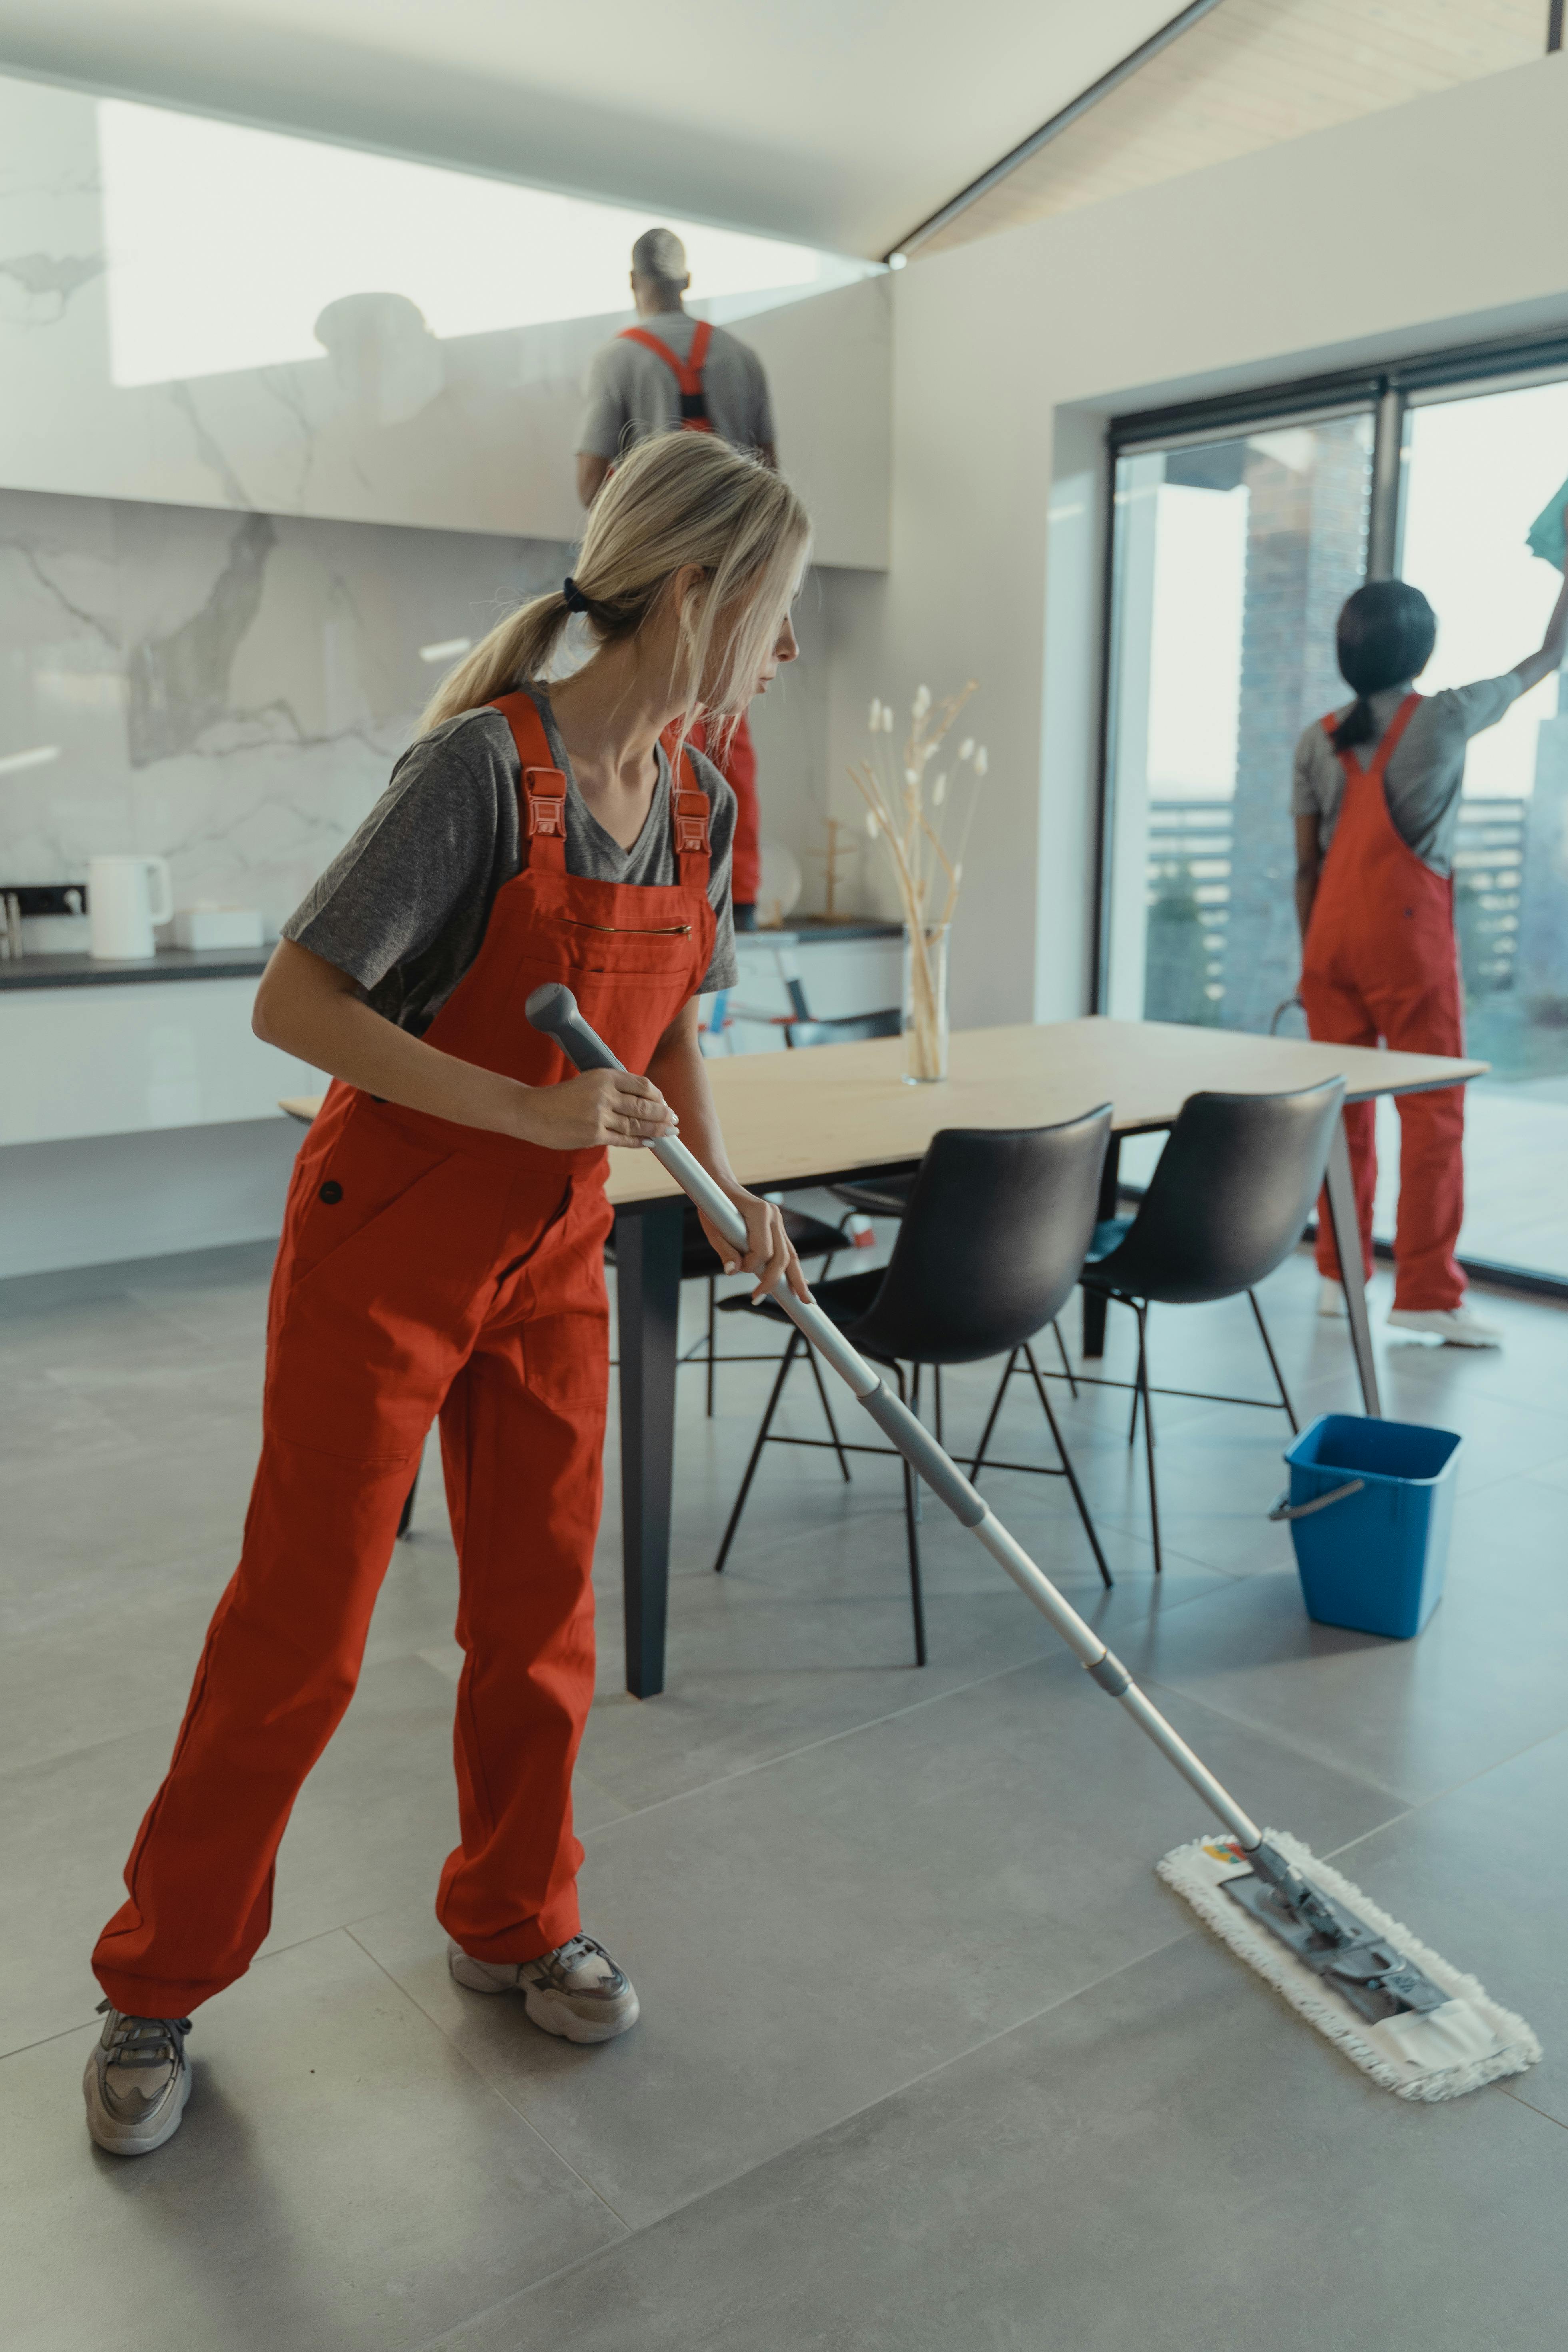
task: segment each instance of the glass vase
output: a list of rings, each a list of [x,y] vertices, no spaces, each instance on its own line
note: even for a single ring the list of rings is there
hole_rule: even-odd
[[[903,992],[903,1029],[906,1051],[905,1082],[913,1085],[935,1083],[948,1076],[948,925],[921,929],[906,923],[904,934]]]

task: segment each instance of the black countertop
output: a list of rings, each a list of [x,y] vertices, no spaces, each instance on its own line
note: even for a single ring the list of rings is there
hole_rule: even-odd
[[[737,945],[779,948],[886,938],[901,938],[903,927],[898,923],[868,918],[837,919],[830,923],[820,918],[802,917],[777,929],[762,929],[736,933]]]
[[[272,950],[266,947],[204,950],[161,949],[151,960],[97,961],[83,953],[35,953],[0,963],[0,990],[27,990],[259,976]],[[738,933],[740,944],[766,948],[796,948],[819,943],[900,937],[900,925],[873,919],[853,919],[828,923],[820,919],[804,918],[783,928]]]
[[[151,959],[100,961],[81,953],[34,953],[11,961],[0,961],[0,991],[57,988],[258,976],[269,960],[269,947],[194,950],[163,949]]]

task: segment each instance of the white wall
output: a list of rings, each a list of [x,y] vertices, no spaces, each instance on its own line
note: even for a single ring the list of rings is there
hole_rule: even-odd
[[[969,1022],[1071,1015],[1088,1003],[1106,415],[1338,366],[1568,322],[1568,56],[1555,57],[1179,180],[914,263],[894,279],[893,508],[891,571],[855,602],[835,659],[830,772],[856,751],[870,692],[902,697],[922,677],[938,691],[973,673],[984,682],[974,722],[992,750],[992,793],[974,833],[954,938],[954,1018]]]

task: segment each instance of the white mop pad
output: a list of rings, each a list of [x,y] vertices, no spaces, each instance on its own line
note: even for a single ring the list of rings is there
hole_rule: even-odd
[[[1476,1979],[1455,1969],[1294,1837],[1269,1830],[1266,1840],[1316,1885],[1352,1910],[1380,1937],[1386,1937],[1435,1984],[1454,1996],[1446,2005],[1424,2014],[1404,2014],[1373,2023],[1362,2017],[1286,1947],[1223,1891],[1226,1881],[1248,1872],[1249,1864],[1237,1844],[1218,1835],[1175,1848],[1157,1864],[1158,1874],[1227,1945],[1372,2079],[1405,2099],[1432,2102],[1458,2096],[1498,2078],[1523,2072],[1542,2056],[1539,2041],[1526,2022],[1491,2000]]]

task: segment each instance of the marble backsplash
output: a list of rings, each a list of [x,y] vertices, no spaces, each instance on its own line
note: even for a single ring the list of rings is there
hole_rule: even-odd
[[[560,582],[570,552],[555,541],[0,490],[0,885],[80,880],[89,855],[141,851],[169,858],[177,905],[220,903],[260,908],[271,935],[377,797],[446,662],[422,660],[420,649],[478,637],[519,599]],[[29,946],[68,946],[75,925],[28,925]]]

